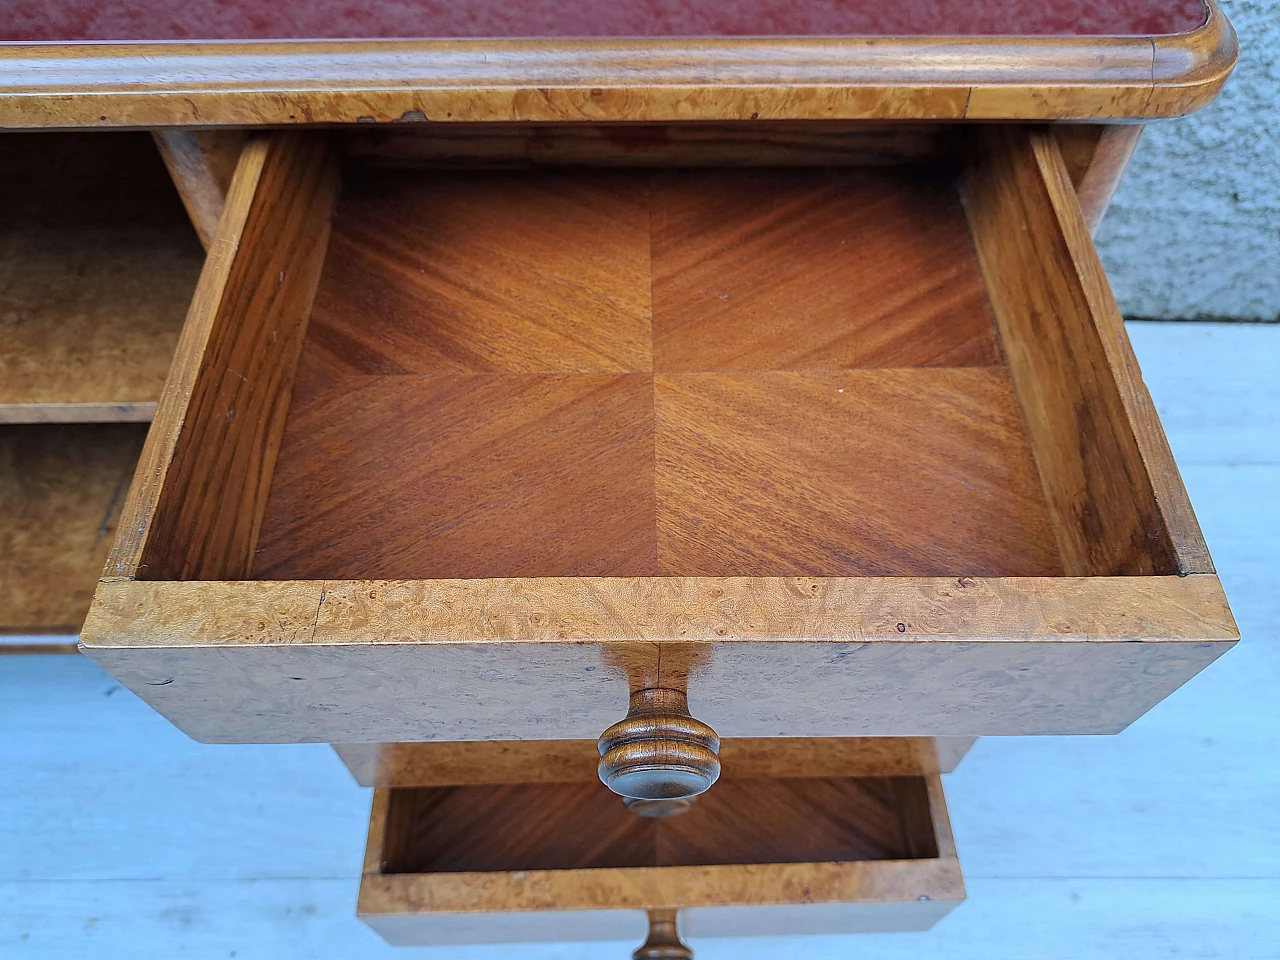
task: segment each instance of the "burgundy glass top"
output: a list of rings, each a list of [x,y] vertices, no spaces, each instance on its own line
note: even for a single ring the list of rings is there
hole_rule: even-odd
[[[0,41],[39,42],[311,39],[733,37],[990,35],[995,36],[1152,36],[1188,32],[1206,23],[1204,0],[0,0]]]

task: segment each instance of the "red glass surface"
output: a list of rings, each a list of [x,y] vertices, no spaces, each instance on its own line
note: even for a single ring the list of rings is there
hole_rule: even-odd
[[[799,0],[450,0],[0,0],[0,41],[164,41],[306,39],[509,38],[970,35],[1021,36],[1155,36],[1194,30],[1207,20],[1202,0]]]

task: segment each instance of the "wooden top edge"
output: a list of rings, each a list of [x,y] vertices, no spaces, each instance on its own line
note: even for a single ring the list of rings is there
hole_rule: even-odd
[[[1191,33],[1174,37],[1158,37],[1153,39],[1153,89],[1162,93],[1160,97],[1153,96],[1159,107],[1150,114],[1152,119],[1184,115],[1198,110],[1214,100],[1237,63],[1239,55],[1238,38],[1230,22],[1215,4],[1210,0],[1210,17],[1203,27]]]
[[[1236,36],[1217,4],[1210,0],[1206,24],[1193,32],[1158,37],[1038,37],[715,38],[698,40],[306,41],[26,44],[0,44],[0,127],[236,126],[368,122],[571,122],[793,119],[916,119],[1137,120],[1186,114],[1211,102],[1236,61]]]
[[[1233,643],[1239,636],[1217,576],[1203,574],[1180,577],[977,578],[557,578],[514,580],[158,582],[115,580],[101,582],[82,633],[82,650],[268,646],[562,644],[793,642],[840,643],[891,642],[1160,642]]]
[[[953,855],[927,859],[778,864],[715,865],[678,867],[647,867],[525,871],[506,873],[397,874],[366,873],[362,878],[356,914],[362,918],[399,914],[470,914],[511,912],[665,908],[869,902],[961,901],[965,894],[959,863]]]

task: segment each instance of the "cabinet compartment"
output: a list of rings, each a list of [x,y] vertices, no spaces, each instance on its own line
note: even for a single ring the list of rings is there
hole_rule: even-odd
[[[0,557],[0,652],[72,652],[75,646],[54,637],[79,631],[108,554],[128,488],[203,261],[203,253],[148,133],[0,134]]]
[[[204,256],[177,194],[148,134],[0,134],[0,423],[149,421],[154,412]]]
[[[0,634],[76,634],[85,616],[119,521],[120,510],[144,439],[145,427],[134,424],[77,424],[23,425],[0,424],[0,552],[6,569],[0,580]],[[6,643],[2,649],[17,649]]]

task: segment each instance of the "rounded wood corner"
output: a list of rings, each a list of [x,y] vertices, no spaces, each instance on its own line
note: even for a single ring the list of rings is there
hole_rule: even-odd
[[[1206,0],[1208,13],[1205,24],[1197,30],[1153,39],[1152,94],[1147,113],[1150,119],[1174,118],[1198,111],[1215,100],[1238,61],[1239,45],[1235,30],[1216,0]]]

